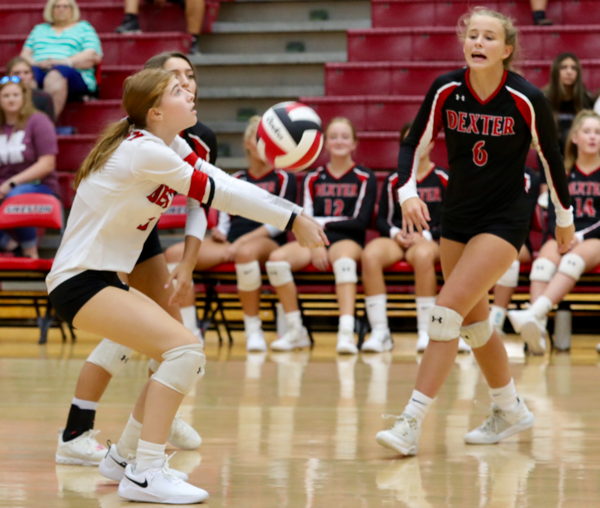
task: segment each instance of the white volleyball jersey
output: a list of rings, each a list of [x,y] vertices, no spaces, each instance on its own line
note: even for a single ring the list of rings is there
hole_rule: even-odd
[[[76,195],[62,240],[51,270],[46,280],[49,292],[68,279],[86,270],[101,270],[130,273],[138,259],[144,243],[162,213],[166,211],[176,193],[188,195],[201,202],[207,185],[207,175],[193,168],[159,138],[145,130],[133,131],[120,145],[101,170],[92,173],[80,183]]]

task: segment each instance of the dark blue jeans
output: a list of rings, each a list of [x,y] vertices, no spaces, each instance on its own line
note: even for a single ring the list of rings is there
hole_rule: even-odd
[[[5,250],[9,242],[11,237],[14,237],[19,243],[23,249],[34,247],[37,245],[37,228],[33,227],[28,227],[26,228],[17,228],[9,230],[0,230],[0,250]],[[38,193],[54,195],[54,193],[46,186],[42,184],[36,184],[26,183],[28,184],[19,185],[14,188],[7,194],[6,198],[29,193]]]

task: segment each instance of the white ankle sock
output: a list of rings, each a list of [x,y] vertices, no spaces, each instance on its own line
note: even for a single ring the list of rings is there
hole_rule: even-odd
[[[245,314],[243,315],[244,322],[244,326],[246,335],[250,335],[257,332],[261,330],[262,322],[258,316],[249,316]]]
[[[511,412],[516,410],[518,406],[519,400],[514,381],[511,377],[511,381],[506,386],[499,388],[490,388],[489,392],[493,402],[500,410]]]
[[[387,314],[387,293],[370,296],[365,296],[365,303],[366,311],[370,326],[373,330],[378,329],[386,330],[389,328]]]
[[[435,296],[431,297],[416,297],[417,319],[417,329],[419,333],[427,333],[429,322],[429,312],[431,308],[435,306],[436,302],[436,297]]]
[[[354,316],[350,315],[341,315],[339,319],[339,323],[338,328],[339,332],[347,332],[354,333],[355,325],[355,320]]]
[[[195,305],[180,308],[181,313],[182,315],[183,323],[186,328],[194,333],[198,330],[197,315],[197,310]]]
[[[492,305],[490,309],[489,322],[495,327],[501,329],[503,328],[507,313],[507,309],[496,305]]]
[[[537,318],[541,320],[545,318],[552,308],[554,304],[553,305],[552,301],[547,297],[543,295],[538,297],[534,303],[528,308]]]
[[[132,414],[130,416],[128,422],[116,446],[118,452],[122,457],[127,458],[131,455],[135,456],[136,450],[138,447],[138,443],[140,439],[142,424],[136,421]]]
[[[286,334],[288,330],[288,324],[285,316],[285,312],[281,303],[276,303],[276,329],[277,337],[279,338]]]
[[[83,410],[91,410],[96,411],[99,403],[97,402],[90,401],[79,399],[75,397],[74,397],[72,401],[72,405],[74,405]]]
[[[160,444],[151,443],[140,439],[138,443],[136,461],[135,472],[138,473],[142,472],[149,468],[155,460],[164,458],[166,446],[166,443]]]
[[[428,410],[434,399],[429,397],[417,390],[413,390],[411,398],[404,410],[404,412],[415,418],[420,422],[422,422]]]
[[[300,330],[302,326],[302,318],[299,310],[291,312],[285,314],[287,323],[289,328],[295,330]]]

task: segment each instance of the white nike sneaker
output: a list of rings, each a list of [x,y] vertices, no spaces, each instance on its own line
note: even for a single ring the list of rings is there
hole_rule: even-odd
[[[58,447],[55,457],[56,463],[63,464],[87,466],[98,466],[107,452],[106,448],[97,442],[95,436],[101,431],[97,430],[90,430],[70,441],[64,442],[62,437],[63,431],[59,430]]]
[[[463,437],[466,444],[494,444],[513,435],[531,428],[534,424],[535,418],[533,414],[527,407],[523,400],[519,400],[518,408],[514,411],[510,412],[500,410],[495,404],[491,405],[492,412],[482,425],[468,433]]]
[[[511,310],[507,312],[507,316],[516,334],[520,334],[522,327],[525,323],[530,322],[536,319],[532,312],[528,308],[523,310]]]
[[[467,354],[471,353],[472,349],[465,341],[462,337],[459,337],[458,352],[460,353]]]
[[[338,332],[337,339],[337,345],[336,349],[337,353],[342,354],[358,354],[358,349],[355,343],[354,339],[354,335],[353,331],[343,330]]]
[[[416,419],[404,412],[401,416],[394,416],[397,420],[391,429],[378,432],[376,436],[376,441],[381,445],[405,455],[416,455],[418,451],[418,443],[421,431],[421,423]],[[394,415],[387,415],[383,417],[390,417]]]
[[[246,348],[248,352],[262,352],[267,351],[267,344],[262,330],[259,330],[252,333],[246,335]]]
[[[378,328],[372,330],[369,339],[364,342],[361,347],[361,351],[366,352],[380,353],[390,351],[392,350],[394,346],[390,331],[389,329],[382,329]]]
[[[172,445],[183,450],[195,450],[201,445],[202,439],[196,430],[179,416],[176,415],[173,421],[168,438],[168,442]]]
[[[307,330],[303,325],[301,328],[297,330],[292,328],[281,338],[274,341],[270,344],[271,349],[275,351],[290,351],[299,348],[310,347],[311,345]]]
[[[118,493],[120,497],[132,501],[159,503],[166,504],[191,504],[205,502],[209,496],[208,492],[192,485],[176,477],[169,467],[169,460],[172,455],[163,459],[154,460],[150,468],[137,474],[133,465],[127,465],[123,478],[119,484]]]
[[[115,481],[121,481],[125,472],[127,465],[135,465],[135,456],[130,455],[126,458],[122,457],[118,452],[116,444],[111,444],[108,452],[99,464],[99,472],[105,477]],[[183,481],[188,481],[188,476],[184,473],[175,469],[171,469],[172,474]]]
[[[417,339],[416,349],[417,353],[423,353],[427,347],[427,346],[429,342],[429,338],[426,332],[420,332],[418,335],[418,341]]]
[[[521,335],[527,347],[527,352],[532,355],[543,355],[547,349],[546,340],[546,332],[545,328],[539,320],[533,316],[532,316],[534,320],[524,323],[521,328]]]

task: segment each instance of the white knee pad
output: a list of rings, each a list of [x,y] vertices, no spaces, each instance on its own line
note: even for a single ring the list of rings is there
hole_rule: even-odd
[[[517,287],[518,283],[520,264],[519,260],[515,260],[510,267],[500,279],[498,280],[497,285],[499,285],[512,288]]]
[[[549,260],[545,258],[538,258],[533,262],[530,275],[530,281],[550,282],[552,278],[556,272],[557,266]]]
[[[87,361],[99,366],[108,372],[112,376],[114,376],[121,370],[131,357],[132,350],[107,339],[103,339],[92,352],[87,359]]]
[[[160,364],[157,360],[151,359],[150,359],[148,367],[154,373],[157,371],[160,365]]]
[[[253,291],[260,288],[262,283],[260,265],[257,260],[251,262],[240,264],[236,263],[235,266],[237,278],[237,286],[239,291]]]
[[[571,277],[577,282],[581,276],[585,271],[585,261],[578,255],[574,253],[566,253],[562,258],[559,265],[558,270],[559,272]]]
[[[431,340],[440,341],[448,341],[459,338],[463,318],[460,314],[453,310],[448,308],[437,305],[431,308],[429,318],[428,335]]]
[[[468,345],[475,349],[483,346],[488,342],[492,335],[493,331],[493,327],[489,319],[487,320],[473,323],[469,325],[461,327],[460,332],[462,337]]]
[[[268,277],[270,283],[273,287],[277,287],[282,286],[288,283],[293,281],[293,278],[291,270],[291,265],[286,261],[268,261],[266,264],[266,269]]]
[[[342,257],[337,260],[333,263],[333,267],[335,282],[336,284],[351,283],[358,283],[357,274],[357,265],[356,261],[350,258],[346,257]]]
[[[207,359],[203,353],[203,348],[201,344],[192,344],[175,348],[166,352],[162,355],[163,361],[158,368],[156,372],[152,375],[152,379],[180,393],[186,395],[192,390],[196,383],[204,374],[204,367]]]

